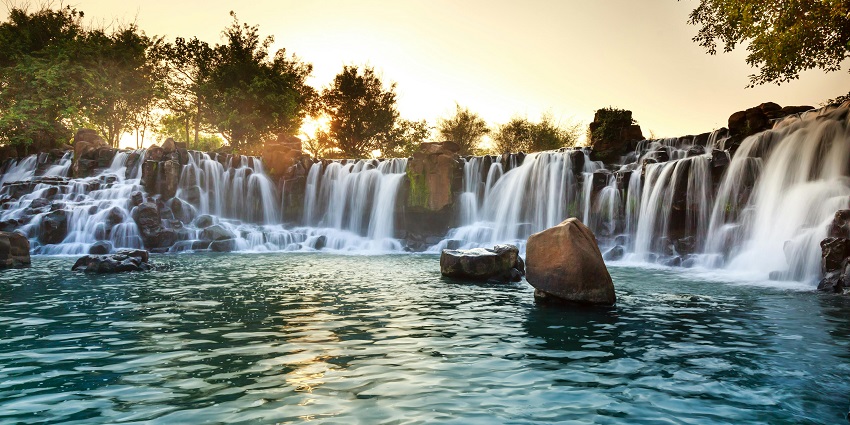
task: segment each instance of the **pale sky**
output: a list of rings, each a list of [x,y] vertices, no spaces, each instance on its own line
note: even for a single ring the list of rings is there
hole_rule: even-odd
[[[647,137],[650,131],[657,137],[697,134],[724,126],[730,113],[770,100],[783,105],[814,104],[850,92],[850,77],[847,60],[842,71],[826,74],[818,70],[806,72],[795,82],[745,89],[749,75],[756,71],[745,64],[745,50],[711,56],[691,40],[698,28],[687,24],[687,14],[698,4],[698,0],[676,0],[452,1],[345,1],[267,0],[247,1],[80,0],[68,2],[99,22],[136,22],[149,35],[198,37],[212,44],[220,41],[220,33],[231,21],[229,11],[234,10],[241,22],[260,25],[260,34],[275,36],[274,50],[283,48],[315,66],[310,82],[316,89],[328,85],[345,64],[374,66],[386,81],[396,81],[401,116],[413,120],[426,119],[433,125],[438,117],[453,113],[455,101],[479,114],[491,124],[503,123],[516,114],[536,120],[547,111],[563,121],[589,123],[596,109],[609,106],[632,110]]]

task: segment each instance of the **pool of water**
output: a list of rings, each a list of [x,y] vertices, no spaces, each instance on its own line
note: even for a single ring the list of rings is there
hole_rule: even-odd
[[[608,424],[845,423],[850,399],[850,299],[811,292],[701,280],[680,271],[611,265],[619,303],[614,308],[568,309],[534,305],[532,289],[525,283],[502,285],[465,284],[441,278],[436,255],[343,256],[314,253],[271,254],[199,254],[152,256],[156,272],[93,277],[69,271],[74,258],[36,257],[32,269],[0,271],[0,423],[277,423],[306,422],[350,424],[397,423],[591,423]]]

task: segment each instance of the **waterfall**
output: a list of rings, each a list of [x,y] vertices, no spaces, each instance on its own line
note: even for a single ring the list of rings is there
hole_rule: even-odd
[[[220,158],[218,154],[211,155],[203,152],[191,151],[186,165],[182,167],[176,197],[196,207],[198,213],[253,223],[272,225],[279,224],[281,219],[279,198],[273,183],[263,171],[261,159],[254,157],[240,156]]]
[[[583,199],[585,191],[581,190],[577,176],[583,176],[586,185],[593,170],[599,169],[599,164],[591,162],[585,152],[573,150],[562,152],[541,152],[527,155],[521,165],[515,165],[502,174],[502,165],[494,160],[486,172],[486,181],[481,206],[477,211],[471,208],[474,198],[485,171],[479,168],[483,158],[472,158],[466,162],[464,169],[465,179],[472,175],[472,182],[464,181],[465,192],[460,197],[466,196],[469,200],[461,203],[461,226],[450,231],[445,240],[430,248],[430,251],[437,251],[447,246],[449,240],[459,241],[461,247],[467,248],[493,245],[499,243],[513,243],[523,248],[526,240],[531,234],[558,224],[566,218],[575,215],[580,208],[590,209],[589,200]],[[577,157],[581,157],[581,167],[575,163]]]
[[[27,221],[17,229],[31,238],[33,254],[67,255],[87,253],[90,247],[98,241],[108,242],[111,248],[141,248],[142,244],[137,227],[129,212],[129,199],[132,192],[142,189],[138,178],[126,178],[126,163],[129,153],[123,151],[116,154],[109,168],[92,177],[71,180],[64,177],[69,172],[71,156],[69,151],[58,163],[46,169],[42,176],[35,176],[35,155],[22,160],[1,177],[4,185],[0,191],[0,196],[15,199],[6,203],[0,217],[0,222]],[[131,174],[139,175],[135,168]],[[61,233],[55,229],[65,229]]]
[[[407,171],[407,159],[389,159],[382,161],[370,160],[318,162],[312,165],[307,177],[303,218],[305,227],[294,230],[305,233],[312,240],[322,240],[323,245],[332,249],[350,251],[398,251],[402,249],[401,242],[395,238],[395,213],[398,193]]]
[[[747,138],[736,153],[721,185],[711,214],[706,253],[725,257],[727,269],[748,272],[763,277],[773,271],[779,271],[785,279],[812,281],[820,276],[820,241],[826,236],[827,228],[836,210],[850,208],[850,179],[847,174],[850,157],[850,120],[847,104],[840,108],[807,113],[800,117],[787,118],[773,129]]]

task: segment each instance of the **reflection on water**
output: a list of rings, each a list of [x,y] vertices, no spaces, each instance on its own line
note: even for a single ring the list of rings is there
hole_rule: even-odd
[[[437,256],[402,255],[374,257],[294,254],[153,256],[159,271],[113,276],[90,276],[69,272],[73,258],[37,258],[33,268],[0,273],[0,423],[259,423],[316,421],[330,423],[527,423],[834,423],[844,421],[850,392],[850,325],[847,320],[850,303],[843,298],[686,279],[672,271],[611,267],[620,303],[611,309],[562,309],[535,305],[529,285],[466,285],[440,278]]]

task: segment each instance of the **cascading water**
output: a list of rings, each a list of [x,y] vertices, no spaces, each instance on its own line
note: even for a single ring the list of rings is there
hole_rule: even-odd
[[[32,240],[32,251],[36,254],[86,254],[92,245],[99,241],[107,242],[111,248],[142,248],[137,226],[130,216],[129,200],[131,192],[141,189],[138,178],[127,178],[128,174],[132,176],[139,175],[142,161],[138,161],[133,170],[128,172],[126,163],[130,152],[119,152],[115,156],[110,166],[95,177],[70,180],[56,175],[66,174],[70,166],[68,154],[56,165],[51,167],[41,176],[34,176],[35,169],[27,165],[4,175],[9,181],[18,183],[6,185],[0,191],[0,196],[10,196],[12,200],[4,205],[4,210],[0,216],[0,222],[27,221],[18,229]],[[35,155],[21,161],[20,165],[29,164]]]
[[[841,107],[806,113],[801,117],[788,117],[773,129],[747,138],[737,152],[721,185],[711,214],[706,253],[727,258],[725,268],[740,272],[748,272],[764,278],[770,272],[777,271],[786,279],[813,281],[820,276],[820,241],[826,236],[827,228],[836,210],[850,208],[850,182],[848,164],[850,157],[850,105],[846,104]]]
[[[513,242],[523,250],[526,238],[571,216],[581,218],[596,234],[602,248],[621,244],[627,260],[727,270],[761,280],[767,277],[812,281],[820,276],[820,243],[836,210],[850,208],[850,125],[848,115],[850,103],[787,118],[770,130],[730,144],[722,131],[700,136],[640,142],[615,171],[607,171],[580,149],[519,155],[472,157],[465,159],[462,185],[457,195],[455,226],[442,242],[429,248],[432,252],[447,247],[467,248]],[[144,247],[146,238],[133,216],[133,205],[154,201],[163,227],[173,233],[170,251],[213,249],[256,251],[328,249],[367,252],[402,251],[395,224],[401,211],[398,199],[407,168],[407,159],[315,162],[299,184],[304,184],[302,223],[283,225],[282,204],[286,198],[265,172],[260,158],[189,152],[178,158],[174,152],[151,168],[144,168],[146,151],[117,151],[110,165],[102,163],[93,177],[68,178],[73,160],[69,151],[61,159],[45,154],[4,162],[0,183],[0,228],[26,233],[36,254],[84,254],[96,243],[105,243],[110,249]],[[172,187],[157,180],[156,188],[142,186],[143,170],[180,177]],[[722,149],[741,143],[733,158]]]
[[[446,239],[429,249],[435,252],[448,246],[451,240],[455,246],[467,248],[493,245],[497,243],[514,243],[524,250],[525,240],[529,235],[559,223],[566,218],[591,209],[585,196],[591,189],[584,190],[579,187],[577,175],[588,181],[593,172],[600,168],[600,164],[591,162],[583,151],[562,152],[544,152],[529,154],[518,167],[515,163],[508,172],[502,174],[502,165],[494,160],[486,173],[487,177],[480,209],[472,207],[478,205],[478,195],[481,182],[481,158],[471,158],[465,163],[464,170],[465,177],[463,197],[467,197],[467,201],[461,203],[461,226],[450,231]]]
[[[298,232],[303,232],[313,239],[321,238],[322,245],[332,249],[351,251],[401,251],[401,242],[395,238],[395,216],[397,196],[407,169],[407,159],[389,159],[384,161],[366,160],[320,163],[314,163],[308,174],[306,187],[303,220],[305,227],[293,229]]]

